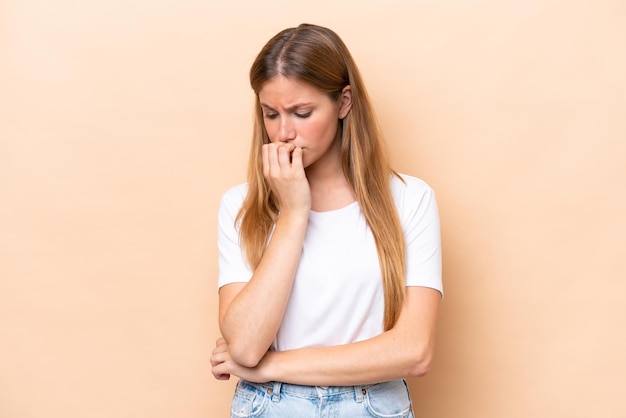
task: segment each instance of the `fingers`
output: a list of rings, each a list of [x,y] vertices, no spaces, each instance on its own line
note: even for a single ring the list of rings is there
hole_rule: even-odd
[[[229,374],[231,373],[225,373],[220,370],[224,367],[221,367],[219,365],[215,367],[212,367],[212,373],[215,379],[220,380],[229,380],[231,375]]]
[[[287,146],[278,146],[278,163],[281,169],[287,169],[291,167],[291,154],[295,147],[293,144],[287,144]]]
[[[217,361],[212,358],[211,361],[212,367],[211,371],[215,379],[220,380],[229,380],[231,375],[229,372],[229,364],[225,361]]]
[[[311,204],[310,190],[302,160],[303,150],[291,144],[281,143],[263,144],[262,152],[264,177],[277,198],[281,213],[285,213],[292,210],[303,214],[307,214]]]
[[[291,161],[292,165],[295,170],[302,171],[304,170],[302,157],[303,155],[302,148],[296,147],[293,151],[291,155]]]
[[[227,373],[228,361],[230,361],[228,347],[224,338],[221,337],[216,340],[216,346],[212,352],[210,360],[212,368],[212,373],[215,379],[220,380],[230,380],[230,373]]]
[[[228,347],[225,340],[221,336],[216,342],[216,346],[213,350],[211,355],[210,360],[212,366],[216,366],[228,360],[229,356]]]
[[[212,356],[218,355],[219,354],[228,352],[228,348],[227,345],[223,344],[224,345],[220,345],[214,348],[212,352]]]
[[[228,346],[223,338],[219,338],[216,342],[216,347],[212,350],[211,361],[212,365],[218,364],[227,360],[229,355]]]
[[[265,178],[275,178],[283,174],[288,173],[289,169],[296,168],[292,166],[292,152],[297,149],[294,144],[284,144],[271,143],[267,144],[264,144],[262,148],[262,158]]]

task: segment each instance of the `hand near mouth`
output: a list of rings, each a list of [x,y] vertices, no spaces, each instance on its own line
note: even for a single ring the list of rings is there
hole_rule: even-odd
[[[265,178],[278,199],[279,207],[281,213],[291,211],[304,212],[308,213],[311,207],[311,201],[309,184],[304,169],[302,158],[302,148],[296,146],[290,143],[271,143],[263,145],[262,152],[263,172]]]

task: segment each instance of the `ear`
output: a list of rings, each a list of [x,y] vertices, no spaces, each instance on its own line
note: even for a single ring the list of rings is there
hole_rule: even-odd
[[[344,119],[348,114],[352,106],[352,97],[351,86],[347,85],[342,89],[340,106],[339,109],[339,119]]]

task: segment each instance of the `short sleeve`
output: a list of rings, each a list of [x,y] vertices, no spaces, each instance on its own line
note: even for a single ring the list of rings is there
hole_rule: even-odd
[[[441,243],[439,214],[434,190],[423,181],[414,177],[403,175],[404,183],[397,179],[392,182],[392,188],[398,209],[405,238],[407,260],[406,271],[406,286],[422,286],[436,289],[443,295]]]
[[[220,204],[218,214],[218,288],[230,283],[239,282],[248,282],[252,276],[252,272],[249,267],[240,244],[239,232],[235,220],[244,198],[247,191],[247,184],[241,184],[230,189],[223,195]]]

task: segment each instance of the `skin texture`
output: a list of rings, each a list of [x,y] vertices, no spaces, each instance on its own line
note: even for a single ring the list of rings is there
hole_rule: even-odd
[[[261,382],[273,380],[306,385],[344,385],[372,383],[410,376],[421,376],[429,370],[434,344],[434,332],[440,295],[436,290],[420,287],[409,287],[397,324],[390,330],[369,340],[346,345],[274,352],[268,350],[280,326],[291,290],[301,251],[310,210],[323,211],[342,208],[356,199],[343,174],[340,157],[340,122],[350,111],[352,100],[350,87],[346,85],[339,100],[334,100],[307,84],[281,76],[276,76],[265,83],[259,92],[259,101],[263,111],[265,128],[271,143],[263,145],[262,158],[265,178],[278,199],[280,214],[273,235],[261,260],[248,283],[231,283],[220,288],[220,328],[223,338],[218,339],[211,357],[212,371],[216,379],[226,379],[233,375],[252,381]]]

